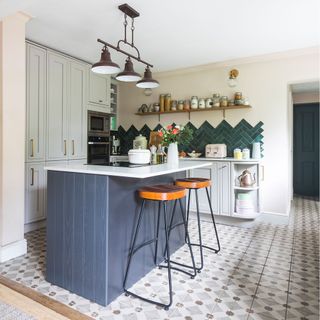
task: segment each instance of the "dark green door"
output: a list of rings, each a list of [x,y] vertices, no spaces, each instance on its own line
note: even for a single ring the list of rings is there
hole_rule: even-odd
[[[294,128],[293,151],[293,188],[295,194],[309,196],[319,196],[319,103],[315,103],[311,104],[304,104],[294,105]]]

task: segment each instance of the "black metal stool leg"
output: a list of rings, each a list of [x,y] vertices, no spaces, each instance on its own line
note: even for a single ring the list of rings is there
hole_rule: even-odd
[[[220,250],[220,243],[217,230],[215,221],[212,207],[209,195],[208,189],[206,186],[206,192],[210,209],[212,221],[214,227],[216,239],[217,241],[218,249],[215,249],[210,247],[204,246],[206,248],[215,251],[215,253],[218,253]]]
[[[197,212],[197,221],[198,227],[199,243],[198,245],[200,249],[200,267],[197,267],[197,270],[199,274],[203,268],[203,250],[202,237],[201,230],[200,213],[199,207],[198,194],[197,189],[195,189],[196,204]],[[196,244],[191,244],[194,245]]]
[[[160,218],[161,210],[161,202],[159,202],[158,205],[158,215],[157,219],[156,234],[155,251],[154,260],[154,264],[157,265],[157,259],[158,247],[159,231]]]
[[[171,269],[170,254],[169,239],[168,234],[169,232],[167,224],[167,217],[166,202],[163,202],[164,210],[164,224],[165,232],[166,244],[166,248],[167,258],[166,256],[167,263],[168,275],[169,293],[169,304],[165,305],[164,304],[164,309],[167,310],[168,310],[172,303],[172,288]]]
[[[191,189],[189,189],[188,194],[188,202],[187,207],[186,220],[186,224],[188,228],[189,215],[190,213],[190,205],[191,193]],[[185,242],[187,242],[186,235],[185,236]]]
[[[133,242],[129,252],[129,256],[126,269],[123,285],[124,291],[127,292],[126,287],[127,278],[129,269],[131,262],[136,241],[138,232],[140,228],[141,220],[145,203],[145,200],[142,201],[142,202],[140,211],[136,228],[134,233]]]

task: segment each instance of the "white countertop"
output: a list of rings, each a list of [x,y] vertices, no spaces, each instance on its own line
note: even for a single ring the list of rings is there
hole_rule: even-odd
[[[248,162],[259,163],[261,159],[252,159],[254,158],[246,159],[236,159],[231,157],[221,158],[210,158],[200,157],[196,158],[187,157],[183,158],[180,158],[180,160],[187,161],[223,161],[240,162]]]
[[[54,165],[47,166],[43,169],[51,171],[58,171],[90,174],[103,175],[123,177],[134,178],[147,178],[162,175],[185,171],[189,170],[209,166],[213,163],[209,161],[203,161],[199,162],[183,160],[185,161],[179,161],[179,165],[173,167],[167,164],[156,165],[152,165],[134,168],[118,167],[107,166],[91,165],[76,164]]]

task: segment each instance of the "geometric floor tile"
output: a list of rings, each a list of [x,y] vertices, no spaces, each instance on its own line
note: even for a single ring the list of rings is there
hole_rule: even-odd
[[[168,311],[135,298],[121,295],[106,307],[101,306],[45,281],[45,257],[46,251],[45,228],[25,234],[28,244],[28,253],[21,257],[0,264],[0,274],[29,287],[67,305],[95,319],[106,320],[156,320],[160,319],[187,320],[229,319],[248,320],[277,320],[284,319],[315,320],[319,318],[319,201],[302,197],[295,197],[288,225],[260,221],[249,228],[222,224],[217,225],[222,250],[218,253],[205,252],[204,269],[194,280],[182,273],[173,272],[173,304]],[[167,302],[166,269],[154,269],[132,287],[133,291],[141,293],[147,297]],[[211,242],[211,224],[204,219],[202,225],[204,242]],[[189,259],[186,248],[182,247],[171,257],[176,260],[185,261]],[[190,236],[195,238],[197,229],[196,220],[190,219]]]

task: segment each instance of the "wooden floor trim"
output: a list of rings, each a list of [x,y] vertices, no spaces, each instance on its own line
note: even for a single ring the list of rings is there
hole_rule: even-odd
[[[5,286],[23,295],[52,310],[62,315],[63,316],[72,320],[91,320],[94,319],[81,313],[45,295],[41,293],[27,287],[12,280],[6,278],[0,275],[0,283]]]

